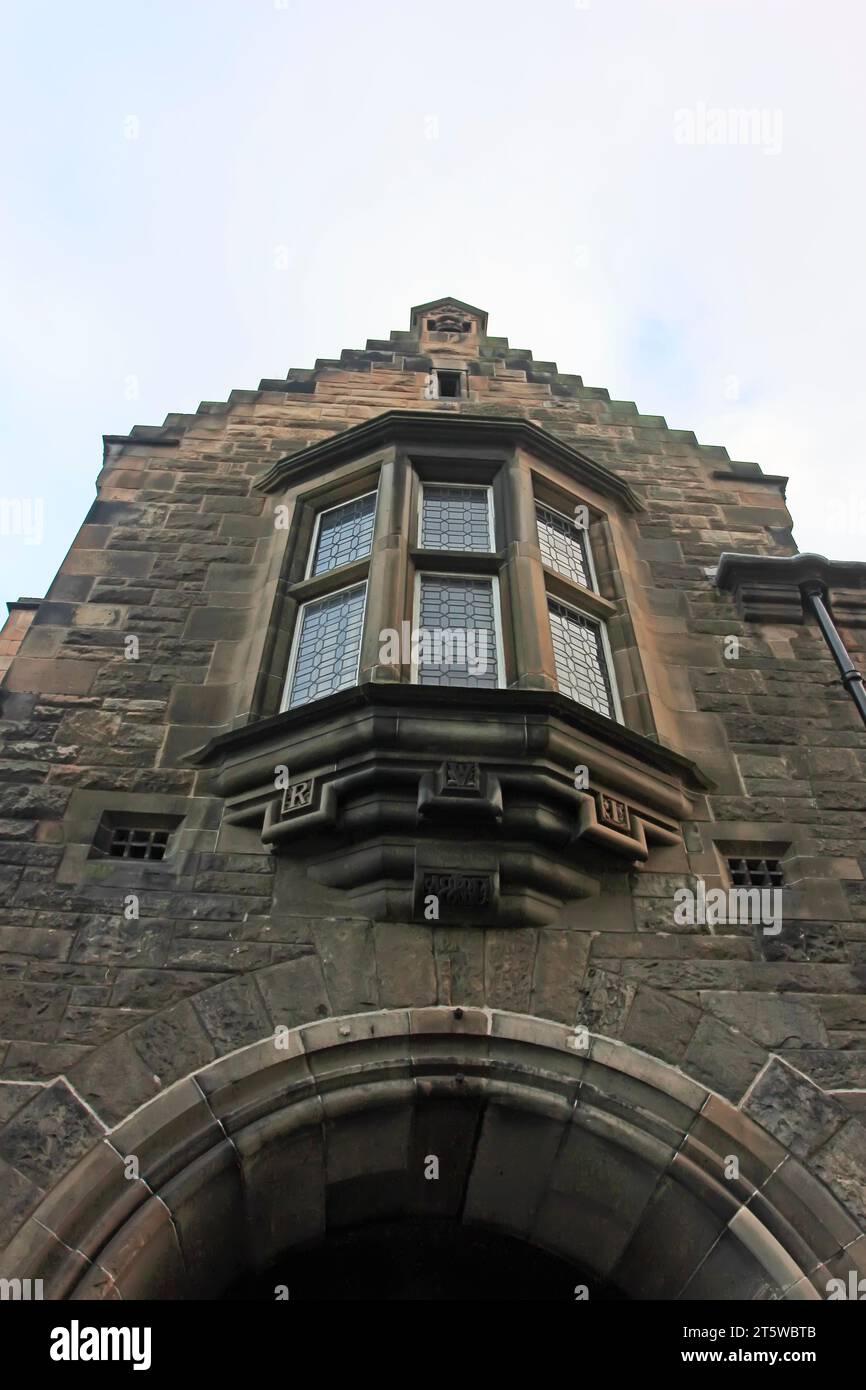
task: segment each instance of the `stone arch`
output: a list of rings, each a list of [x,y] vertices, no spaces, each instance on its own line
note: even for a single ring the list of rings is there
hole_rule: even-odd
[[[263,1038],[192,1071],[106,1131],[51,1190],[9,1243],[0,1262],[2,1277],[43,1279],[46,1298],[216,1298],[245,1271],[264,1269],[285,1250],[312,1244],[330,1231],[360,1220],[430,1214],[496,1229],[558,1254],[634,1299],[820,1298],[829,1279],[863,1267],[866,1239],[848,1211],[790,1150],[731,1103],[674,1067],[627,1044],[534,1017],[494,1009],[431,1006],[331,1017]],[[426,1182],[422,1163],[433,1152],[441,1158],[441,1181]],[[132,1156],[139,1176],[125,1176]]]

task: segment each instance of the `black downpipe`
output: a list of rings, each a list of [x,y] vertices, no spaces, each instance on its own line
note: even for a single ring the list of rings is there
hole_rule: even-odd
[[[808,581],[800,586],[804,610],[813,614],[827,643],[841,676],[841,682],[851,696],[862,720],[866,725],[866,693],[863,676],[853,664],[851,658],[839,636],[838,632],[824,602],[825,588],[819,581]]]

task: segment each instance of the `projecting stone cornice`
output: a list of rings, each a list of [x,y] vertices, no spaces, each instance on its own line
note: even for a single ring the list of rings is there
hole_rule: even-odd
[[[525,716],[527,747],[531,741],[531,722],[549,715],[560,718],[576,730],[583,729],[587,736],[670,777],[696,793],[713,789],[713,783],[692,760],[554,691],[498,690],[410,685],[388,682],[366,682],[311,703],[246,725],[217,736],[185,756],[185,761],[205,768],[242,760],[284,733],[290,739],[324,718],[338,717],[364,705],[408,713],[425,705],[456,713],[463,711],[470,722],[497,715]]]
[[[264,844],[303,863],[310,878],[348,893],[356,909],[383,919],[421,920],[428,894],[445,894],[441,920],[480,926],[550,922],[563,904],[592,892],[585,866],[600,852],[624,869],[646,860],[653,846],[682,844],[682,822],[702,818],[707,779],[693,762],[553,692],[448,688],[370,682],[215,738],[187,759],[210,771],[208,790],[224,798],[226,823],[257,829]]]
[[[463,443],[473,447],[522,448],[538,457],[558,464],[605,495],[614,497],[628,510],[635,513],[645,511],[644,505],[630,485],[607,468],[527,420],[519,418],[482,416],[465,413],[439,413],[435,410],[413,411],[392,410],[280,460],[258,479],[255,485],[261,491],[272,492],[289,481],[297,481],[353,457],[358,457],[393,443],[425,445],[440,442],[453,448]]]
[[[784,556],[753,555],[725,552],[720,557],[715,576],[716,587],[734,595],[745,618],[752,620],[797,623],[803,622],[802,593],[805,587],[817,585],[840,620],[858,626],[866,624],[866,563],[854,561],[833,561],[822,555],[807,553]]]

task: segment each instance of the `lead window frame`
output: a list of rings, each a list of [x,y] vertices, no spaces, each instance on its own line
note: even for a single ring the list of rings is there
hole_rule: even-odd
[[[420,478],[415,534],[418,549],[438,554],[492,555],[496,553],[496,519],[492,483],[466,483],[462,482]],[[455,488],[465,491],[486,493],[487,506],[488,548],[484,550],[449,546],[430,547],[424,544],[423,536],[424,522],[424,501],[427,488]]]
[[[364,639],[369,591],[369,575],[364,578],[300,602],[296,613],[289,661],[287,666],[279,710],[280,714],[292,712],[305,708],[342,691],[357,687]],[[338,596],[360,588],[364,589],[364,600],[361,613],[360,632],[354,679],[338,688],[295,705],[291,704],[290,697],[294,682],[306,611],[313,604],[325,602]]]
[[[589,612],[582,610],[578,603],[565,601],[547,591],[546,596],[548,622],[550,622],[550,605],[554,604],[575,614],[585,622],[598,630],[607,681],[610,690],[612,710],[611,715],[604,715],[585,702],[579,700],[561,689],[559,673],[556,664],[556,653],[554,644],[554,668],[558,693],[579,707],[589,709],[603,717],[625,726],[625,722],[619,694],[612,649],[605,621]],[[551,639],[553,643],[553,625],[550,624]]]
[[[547,511],[567,522],[577,530],[582,538],[582,550],[585,561],[589,585],[584,585],[578,580],[547,563],[542,555],[541,563],[544,570],[582,589],[586,589],[595,594],[601,596],[590,537],[590,526],[579,527],[573,518],[559,508],[551,505],[535,492],[534,497],[536,530],[538,534],[539,549],[541,549],[541,536],[538,532],[539,508]],[[578,500],[574,505],[585,507],[589,518],[591,514],[588,504]]]
[[[379,488],[377,483],[376,487],[317,510],[315,514],[313,531],[303,576],[304,581],[311,579],[322,579],[325,575],[333,573],[345,565],[356,563],[369,557],[372,553],[375,530]],[[320,538],[322,518],[332,512],[361,501],[370,496],[376,497],[372,514],[372,528],[370,540],[370,549],[363,555],[315,574],[313,569]]]
[[[420,632],[421,596],[423,581],[428,578],[433,580],[457,579],[469,582],[490,582],[493,601],[494,633],[497,667],[497,681],[495,689],[507,689],[503,637],[500,583],[498,574],[480,574],[457,571],[429,570],[422,568],[415,572],[414,578],[411,628],[410,635]],[[411,685],[421,687],[422,683],[419,679],[420,665],[414,654],[410,654],[409,672]],[[453,685],[445,688],[458,689],[487,688],[464,685]],[[412,643],[413,653],[417,644]],[[431,685],[430,689],[438,688]]]

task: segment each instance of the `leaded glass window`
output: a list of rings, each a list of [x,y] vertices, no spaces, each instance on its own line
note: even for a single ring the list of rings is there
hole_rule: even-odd
[[[616,718],[613,692],[601,628],[599,623],[564,605],[550,601],[549,609],[558,684],[561,693],[609,718]]]
[[[310,575],[318,575],[368,555],[371,549],[375,517],[376,493],[371,493],[320,513],[315,550]]]
[[[587,588],[594,588],[585,532],[562,514],[539,504],[536,509],[539,544],[543,564]]]
[[[495,585],[492,580],[452,576],[425,575],[421,577],[418,614],[419,620],[414,640],[417,648],[417,679],[419,684],[496,689],[499,683],[499,665],[497,651],[497,622]]]
[[[485,487],[434,485],[424,485],[422,507],[421,546],[428,549],[466,551],[489,551],[493,548],[489,489]]]
[[[357,682],[366,592],[366,582],[304,605],[299,616],[299,633],[283,708],[294,708],[353,685]]]

